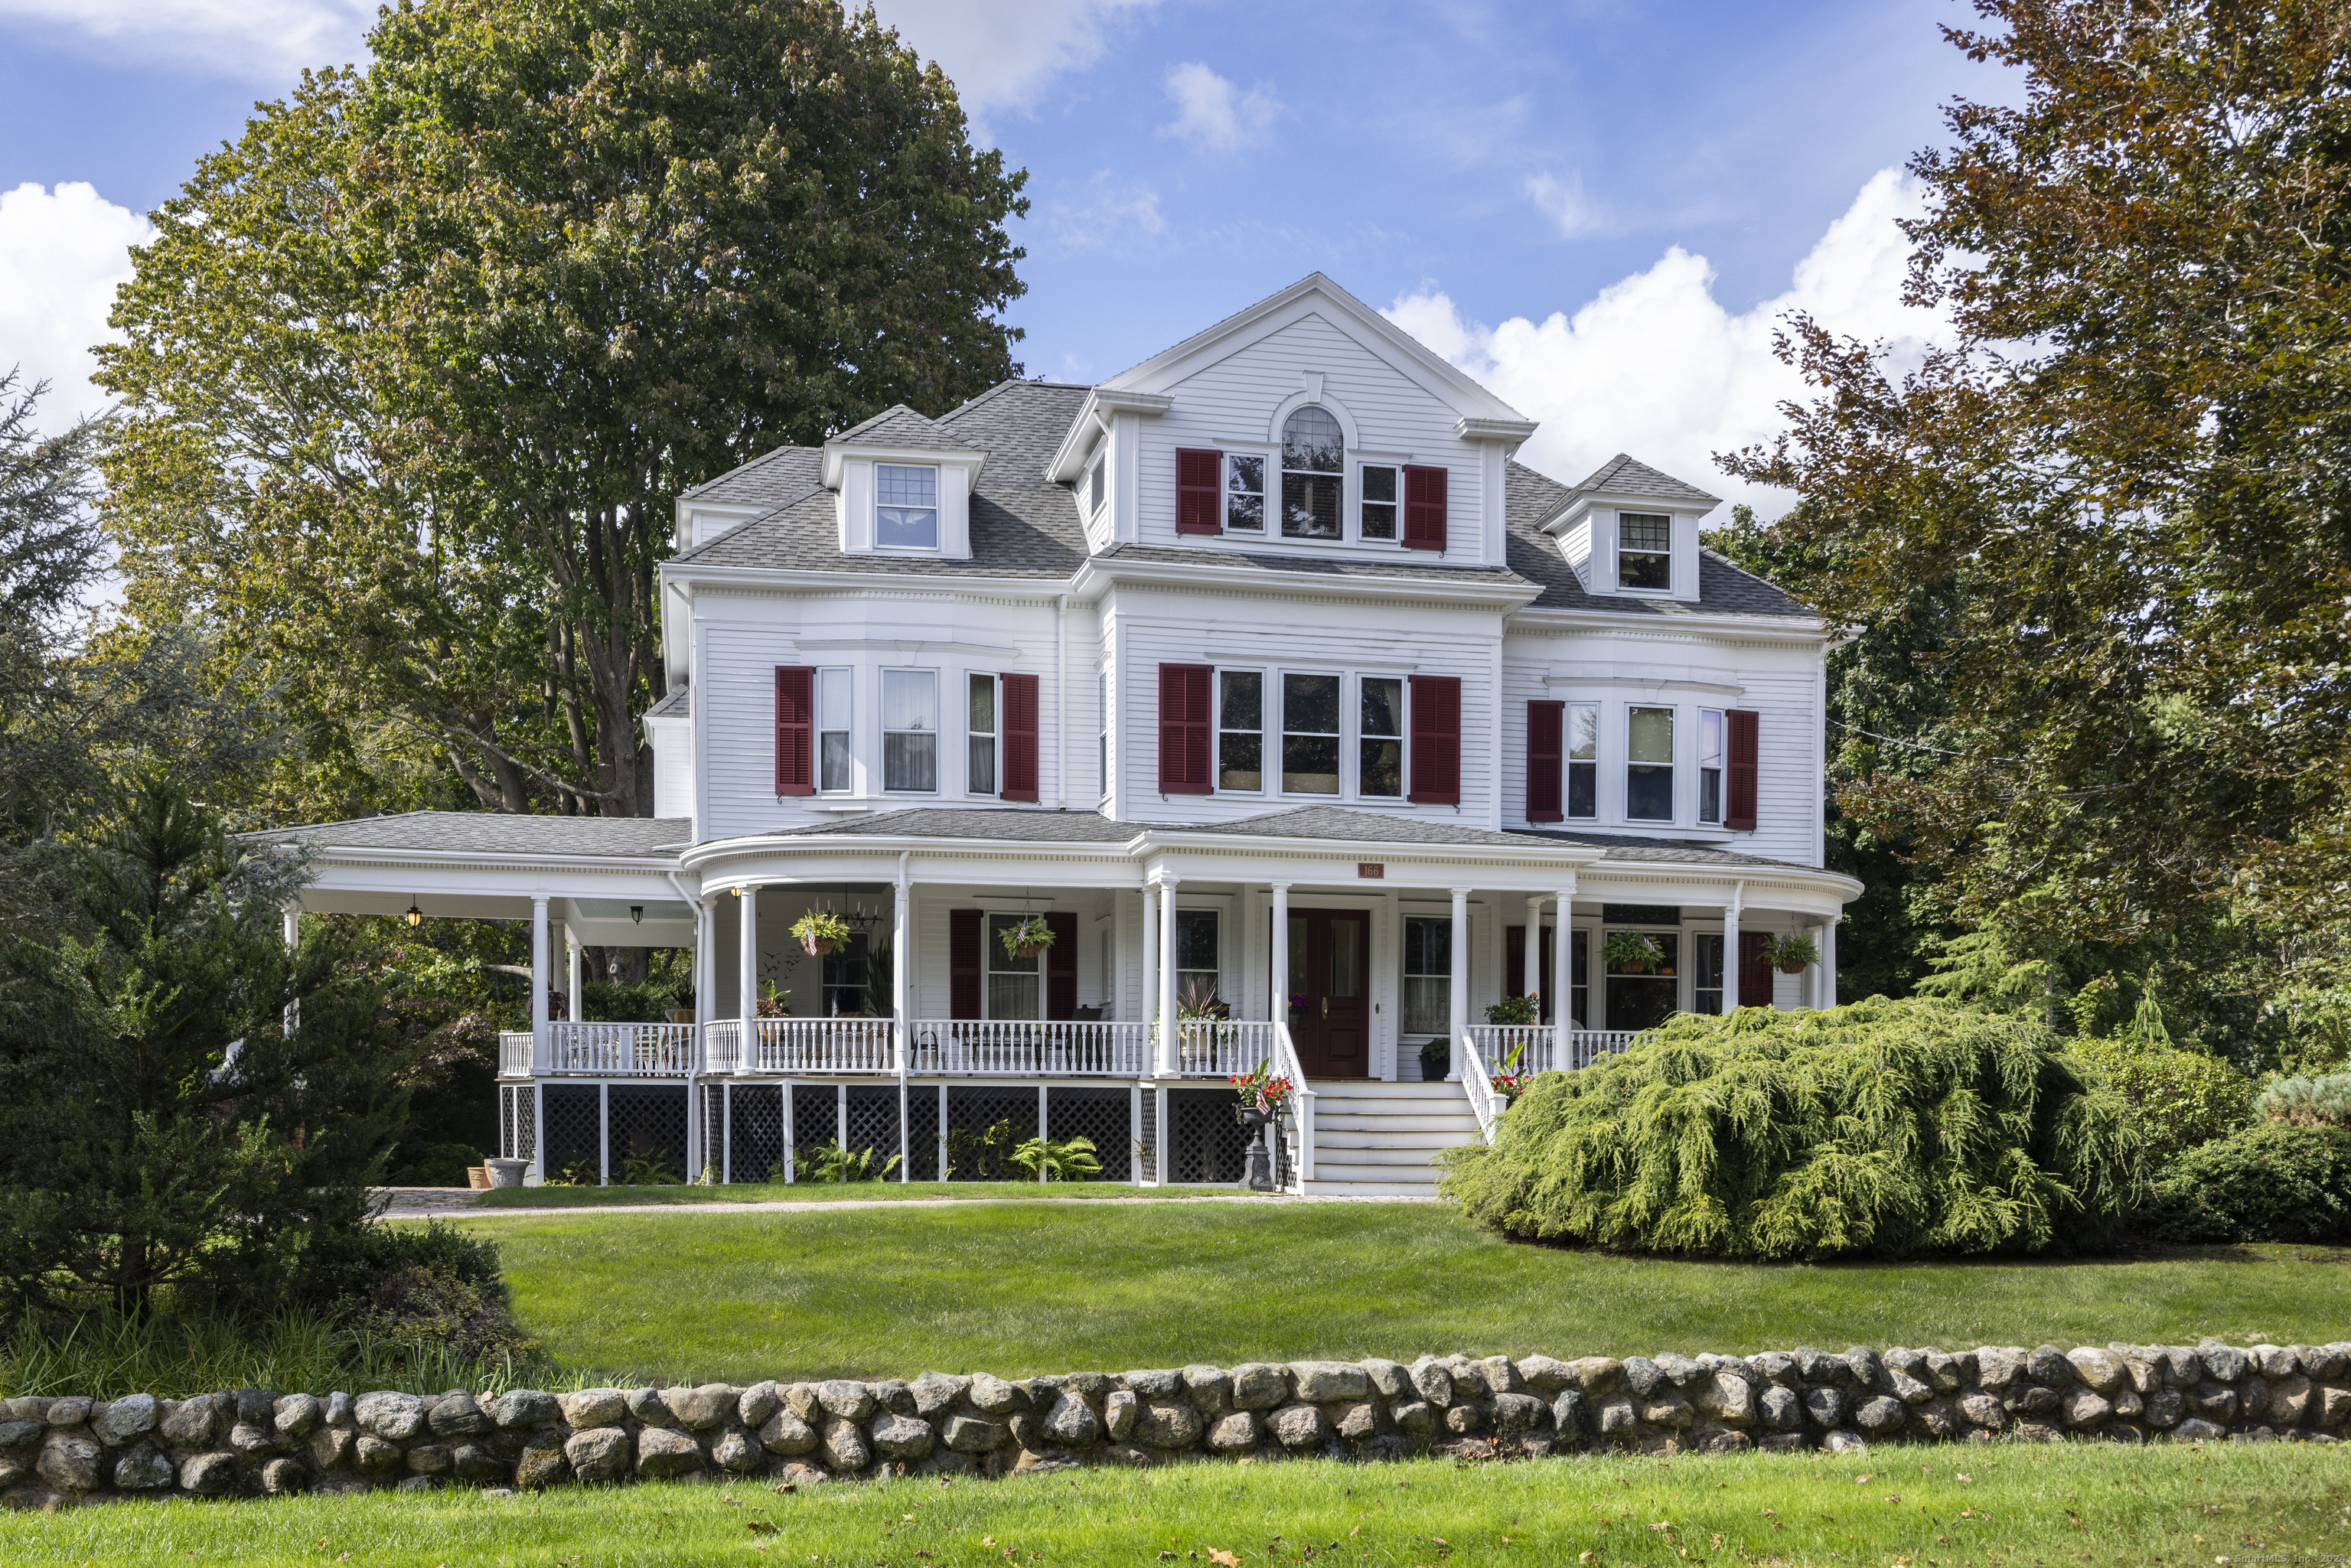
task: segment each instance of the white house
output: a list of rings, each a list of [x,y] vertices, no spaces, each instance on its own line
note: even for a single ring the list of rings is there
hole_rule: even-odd
[[[532,918],[536,967],[552,982],[552,943],[584,944],[693,945],[700,977],[694,1021],[652,1026],[549,1019],[507,1040],[500,1095],[506,1149],[544,1169],[618,1170],[628,1150],[741,1181],[826,1138],[904,1155],[899,1174],[930,1179],[960,1137],[1008,1119],[1022,1134],[1089,1135],[1116,1180],[1232,1180],[1240,1147],[1225,1077],[1269,1060],[1301,1082],[1283,1176],[1309,1191],[1426,1190],[1431,1152],[1491,1124],[1486,1077],[1518,1045],[1523,1067],[1573,1067],[1675,1011],[1832,1001],[1835,923],[1859,884],[1823,867],[1823,625],[1777,591],[1703,548],[1699,525],[1717,497],[1621,455],[1571,486],[1513,461],[1535,425],[1318,274],[1094,387],[1008,381],[935,420],[898,406],[814,448],[780,448],[678,498],[676,554],[660,572],[669,693],[644,716],[659,780],[653,821],[423,813],[299,829],[321,869],[305,908]],[[851,941],[822,958],[803,954],[786,928],[812,906],[848,917]],[[1764,962],[1770,940],[1804,932],[1821,961],[1791,975]],[[1543,1026],[1487,1026],[1487,1005],[1533,989]],[[1644,970],[1603,957],[1614,931],[1646,933],[1658,957]],[[1056,939],[1025,958],[1001,938],[1030,915]],[[1422,1081],[1432,1040],[1447,1075]],[[768,988],[789,1016],[756,1018]]]

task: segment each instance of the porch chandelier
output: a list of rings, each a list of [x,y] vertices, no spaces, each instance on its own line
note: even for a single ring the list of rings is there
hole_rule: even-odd
[[[641,925],[643,916],[644,909],[643,905],[632,905],[629,911],[632,923]]]
[[[412,904],[405,913],[403,917],[407,925],[413,928],[420,925],[423,917],[423,913],[413,899]]]

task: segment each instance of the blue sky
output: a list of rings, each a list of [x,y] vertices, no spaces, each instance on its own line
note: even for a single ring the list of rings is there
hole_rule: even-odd
[[[1923,341],[1936,328],[1896,304],[1902,249],[1891,222],[1917,204],[1899,165],[1941,134],[1940,108],[1954,93],[2003,97],[2011,85],[1941,41],[1937,25],[1970,19],[1952,0],[1682,0],[1280,5],[1226,0],[880,0],[881,16],[957,78],[982,135],[1030,172],[1031,215],[1018,227],[1029,293],[1012,310],[1029,373],[1085,382],[1109,375],[1311,270],[1322,269],[1546,423],[1528,458],[1570,479],[1621,446],[1730,495],[1708,454],[1770,433],[1772,402],[1796,389],[1768,354],[1771,320],[1798,305],[1865,335]],[[79,349],[103,330],[104,301],[143,220],[208,147],[235,135],[254,99],[283,94],[302,65],[357,58],[371,8],[344,0],[0,0],[0,93],[13,108],[0,151],[0,355],[57,381],[60,403],[89,404]]]

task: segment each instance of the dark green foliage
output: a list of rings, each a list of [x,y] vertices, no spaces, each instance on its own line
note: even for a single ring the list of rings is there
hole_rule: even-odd
[[[403,1139],[396,1147],[381,1182],[387,1186],[461,1187],[468,1186],[468,1169],[481,1164],[486,1156],[483,1147],[468,1143],[424,1142]]]
[[[977,1134],[959,1128],[949,1131],[947,1141],[948,1173],[950,1179],[971,1181],[1005,1181],[1020,1179],[1024,1173],[1014,1158],[1024,1140],[1009,1120],[1001,1120]],[[1033,1169],[1024,1174],[1033,1176]]]
[[[2124,1100],[2064,1051],[2062,1040],[2037,1024],[1926,1001],[1874,999],[1823,1012],[1785,1013],[1747,1008],[1723,1019],[1680,1014],[1631,1051],[1574,1073],[1543,1075],[1504,1115],[1494,1145],[1449,1152],[1444,1189],[1480,1222],[1517,1237],[1646,1251],[1761,1260],[2038,1250],[2090,1235],[2132,1206],[2140,1193],[2141,1145]]]
[[[2337,1242],[2351,1239],[2351,1132],[2334,1126],[2262,1123],[2188,1151],[2166,1170],[2143,1225],[2156,1239],[2183,1242]]]
[[[327,931],[313,931],[290,953],[284,944],[279,910],[302,880],[299,864],[228,842],[216,818],[164,783],[116,790],[86,842],[53,850],[68,895],[44,930],[0,942],[0,1311],[99,1301],[131,1317],[151,1311],[162,1291],[220,1304],[276,1303],[308,1251],[364,1227],[368,1186],[406,1112],[378,990]]]

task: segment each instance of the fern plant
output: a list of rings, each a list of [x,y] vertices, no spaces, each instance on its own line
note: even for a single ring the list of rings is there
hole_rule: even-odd
[[[1090,1181],[1099,1178],[1102,1170],[1094,1144],[1081,1135],[1050,1142],[1040,1137],[1029,1139],[1015,1149],[1010,1156],[1012,1163],[1046,1181]]]
[[[852,1152],[834,1140],[827,1140],[806,1150],[795,1152],[794,1177],[797,1182],[814,1184],[845,1184],[885,1179],[900,1164],[902,1156],[894,1153],[881,1160],[872,1145]]]

